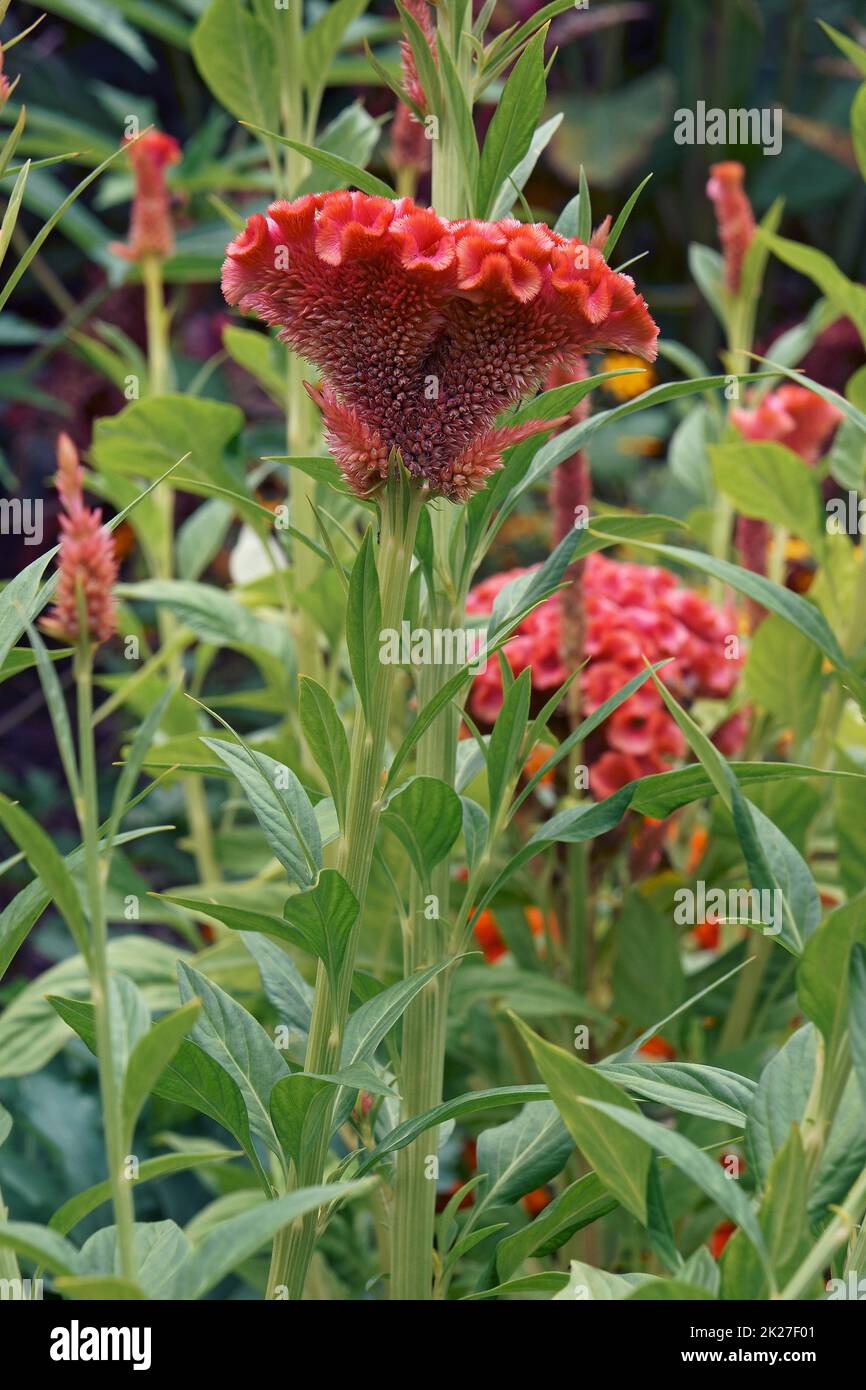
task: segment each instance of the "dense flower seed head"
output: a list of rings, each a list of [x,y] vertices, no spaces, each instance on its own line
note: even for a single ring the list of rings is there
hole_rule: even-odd
[[[644,662],[672,658],[660,678],[685,706],[700,698],[726,699],[736,684],[742,663],[739,656],[728,658],[725,640],[735,629],[734,613],[716,608],[700,594],[678,585],[674,576],[663,568],[616,561],[597,553],[588,555],[580,582],[585,616],[583,651],[589,661],[578,679],[582,715],[592,713],[632,678],[645,670]],[[637,776],[663,771],[687,752],[684,740],[655,687],[649,682],[629,698],[606,720],[587,745],[590,785],[596,796],[606,796]],[[563,658],[561,635],[567,590],[548,599],[530,614],[503,650],[515,675],[530,667],[532,688],[545,700],[564,682],[573,665]],[[485,723],[495,723],[502,704],[502,679],[498,662],[491,661],[473,683],[469,704],[470,712]],[[488,613],[504,584],[525,571],[518,570],[490,577],[471,591],[467,603],[468,614]],[[729,756],[736,751],[746,732],[745,717],[736,714],[717,731],[714,742]]]
[[[719,239],[724,257],[726,285],[729,290],[736,291],[740,285],[744,258],[754,236],[756,228],[751,204],[743,186],[744,166],[735,160],[712,165],[706,191],[714,206],[717,222]]]
[[[180,147],[174,138],[157,130],[151,130],[137,139],[128,141],[128,156],[133,170],[135,185],[128,246],[112,242],[111,250],[129,260],[137,261],[146,256],[168,257],[174,248],[174,230],[170,207],[169,193],[165,179],[165,168],[179,162],[181,157]]]
[[[68,435],[61,433],[57,443],[57,471],[55,482],[62,506],[58,585],[55,606],[40,624],[47,633],[61,640],[74,643],[79,637],[79,589],[83,592],[88,636],[97,643],[105,642],[118,630],[112,589],[117,579],[118,568],[112,538],[101,523],[101,511],[86,507],[83,498],[83,474],[74,443]]]
[[[399,450],[406,468],[427,491],[465,500],[500,465],[503,448],[550,424],[497,425],[497,416],[539,385],[554,365],[571,366],[587,351],[612,347],[654,359],[658,330],[630,277],[612,272],[597,248],[563,238],[542,225],[527,226],[516,222],[447,221],[406,199],[393,201],[356,192],[335,192],[272,204],[266,217],[256,213],[229,247],[221,279],[226,300],[280,328],[280,338],[320,368],[324,383],[314,394],[323,411],[330,445],[353,489],[361,496],[372,492],[386,475],[392,450]]]

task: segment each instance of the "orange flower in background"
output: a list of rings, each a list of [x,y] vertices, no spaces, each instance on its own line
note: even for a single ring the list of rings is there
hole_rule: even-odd
[[[745,255],[757,230],[752,207],[743,185],[745,169],[743,165],[735,160],[712,165],[706,191],[714,206],[724,261],[726,286],[734,292],[739,289]]]
[[[810,389],[793,383],[787,383],[765,395],[755,406],[731,409],[731,419],[747,440],[779,443],[789,448],[812,466],[826,451],[833,433],[842,418],[842,410]]]
[[[474,925],[474,935],[487,961],[493,963],[507,953],[508,947],[501,935],[494,915],[490,909],[484,909],[479,915]],[[541,909],[534,906],[527,906],[524,911],[525,918],[533,936],[540,937],[544,931],[544,917]],[[554,939],[558,939],[558,925],[552,914],[548,918],[549,930]]]
[[[710,1252],[714,1259],[718,1260],[729,1240],[737,1228],[736,1224],[729,1220],[723,1220],[715,1227],[708,1241]]]
[[[654,370],[638,357],[632,354],[617,352],[608,352],[603,357],[600,368],[602,372],[628,370],[630,374],[610,379],[603,384],[603,390],[617,400],[626,401],[636,397],[657,384],[657,376]]]
[[[255,214],[228,248],[221,283],[227,301],[279,328],[281,340],[320,368],[325,384],[311,393],[323,412],[330,448],[353,491],[362,497],[374,492],[388,475],[392,451],[399,450],[405,467],[424,491],[465,501],[501,465],[503,449],[550,425],[543,420],[500,426],[496,417],[541,383],[556,364],[571,364],[586,351],[614,347],[655,358],[658,330],[630,277],[610,271],[599,249],[559,235],[542,224],[444,220],[413,202],[340,191],[271,204],[267,216]]]
[[[133,171],[135,185],[128,244],[111,243],[110,248],[114,253],[130,261],[138,261],[147,256],[168,257],[174,248],[174,228],[170,208],[170,197],[165,177],[165,169],[181,160],[180,147],[174,137],[153,129],[137,139],[128,141],[128,155]]]
[[[657,1035],[646,1040],[638,1050],[636,1055],[646,1060],[665,1061],[673,1061],[676,1056],[676,1051],[671,1044],[661,1037]]]
[[[98,643],[108,641],[117,629],[116,613],[112,591],[117,579],[118,569],[112,538],[101,522],[101,511],[87,508],[83,500],[83,472],[73,440],[62,432],[58,437],[56,487],[61,501],[62,513],[60,521],[61,537],[58,565],[59,574],[55,606],[40,625],[46,633],[63,641],[76,642],[79,635],[79,590],[83,593],[88,636]]]

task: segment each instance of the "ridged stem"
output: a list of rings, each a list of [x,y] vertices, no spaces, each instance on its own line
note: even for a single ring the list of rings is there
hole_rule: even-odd
[[[318,969],[314,1005],[304,1071],[329,1074],[339,1068],[360,926],[382,804],[384,755],[396,667],[380,661],[376,667],[368,715],[358,707],[352,741],[345,830],[340,843],[337,864],[361,909],[346,951],[336,988],[332,990],[322,966]],[[422,494],[401,476],[388,482],[382,498],[381,530],[377,558],[383,630],[401,628],[418,519],[423,502]],[[267,1297],[287,1296],[291,1300],[301,1299],[315,1242],[318,1217],[313,1212],[275,1241]],[[322,1182],[331,1135],[332,1108],[295,1178],[298,1188]]]

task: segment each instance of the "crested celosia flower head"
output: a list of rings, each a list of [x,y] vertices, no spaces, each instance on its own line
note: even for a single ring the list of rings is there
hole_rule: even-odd
[[[280,338],[322,370],[323,386],[312,393],[322,408],[331,448],[352,488],[361,496],[373,492],[387,475],[392,452],[398,449],[407,470],[426,491],[464,500],[500,465],[503,448],[550,424],[497,425],[497,416],[539,385],[553,365],[572,365],[587,350],[615,347],[654,359],[658,330],[630,277],[610,271],[599,249],[560,236],[545,226],[514,222],[448,221],[404,198],[394,201],[357,192],[333,192],[272,204],[266,217],[256,213],[229,247],[221,279],[226,300],[280,328]]]
[[[116,614],[112,591],[117,579],[118,568],[112,538],[101,522],[101,511],[86,507],[83,498],[83,473],[74,443],[66,433],[58,436],[56,486],[61,502],[61,538],[58,565],[58,581],[55,606],[40,624],[47,633],[61,640],[75,642],[79,635],[79,590],[83,595],[88,637],[98,643],[106,641],[116,632]]]
[[[808,464],[815,464],[826,450],[832,435],[842,418],[842,411],[832,403],[805,387],[792,383],[786,383],[765,395],[755,407],[732,408],[731,418],[744,437],[751,441],[768,441],[782,444],[794,451]]]
[[[151,130],[139,137],[128,141],[128,155],[133,171],[135,188],[131,216],[129,241],[127,245],[112,243],[111,250],[129,260],[137,261],[147,256],[168,257],[174,248],[174,230],[170,207],[170,197],[165,178],[165,168],[179,162],[181,157],[180,147],[174,138],[158,130]]]
[[[745,167],[735,160],[712,165],[706,191],[714,206],[724,261],[726,286],[729,290],[736,291],[740,285],[744,258],[755,234],[756,226],[751,204],[743,186]]]
[[[590,659],[578,679],[584,717],[594,711],[650,663],[673,657],[659,677],[685,706],[698,698],[726,699],[737,682],[742,660],[728,657],[726,639],[734,629],[734,614],[717,608],[695,591],[679,586],[674,576],[662,568],[612,560],[598,553],[588,555],[581,582],[585,616],[584,654]],[[592,736],[587,751],[592,791],[605,797],[633,778],[665,770],[688,751],[682,736],[654,685],[649,681],[619,707]],[[570,674],[560,654],[561,595],[554,595],[530,613],[503,650],[515,675],[529,666],[533,689],[546,699]],[[469,705],[474,717],[493,724],[503,703],[500,664],[491,661],[473,683]],[[523,571],[495,575],[470,591],[467,613],[487,613],[504,585]],[[743,717],[735,715],[718,730],[714,740],[727,755],[735,751],[745,734]]]

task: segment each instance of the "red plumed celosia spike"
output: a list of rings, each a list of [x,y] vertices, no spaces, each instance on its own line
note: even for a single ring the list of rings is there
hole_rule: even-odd
[[[135,261],[147,256],[166,257],[171,254],[174,244],[174,229],[171,215],[169,193],[165,179],[165,168],[180,161],[181,155],[180,147],[174,138],[158,130],[151,130],[129,144],[128,155],[133,171],[135,186],[131,217],[129,243],[125,245],[112,243],[110,249],[127,259]]]
[[[63,641],[75,642],[79,635],[79,590],[83,593],[88,636],[99,644],[109,639],[117,629],[113,589],[117,579],[118,569],[113,540],[101,523],[101,511],[87,508],[82,501],[83,476],[74,442],[65,434],[60,434],[57,446],[57,488],[63,509],[60,521],[61,536],[55,606],[40,624],[47,633]]]
[[[322,411],[328,445],[349,484],[359,496],[365,496],[376,489],[388,475],[389,448],[385,442],[364,424],[353,409],[340,403],[330,390],[313,388],[307,384],[308,393]]]
[[[735,291],[739,288],[745,254],[755,235],[756,227],[751,204],[743,186],[745,167],[735,160],[712,165],[706,191],[714,206],[725,268],[725,278],[728,289]]]
[[[362,460],[398,449],[408,471],[428,490],[456,497],[480,486],[514,436],[495,429],[498,415],[540,384],[554,364],[569,365],[586,350],[611,346],[654,358],[657,330],[630,278],[610,271],[599,251],[565,239],[541,225],[527,226],[512,220],[449,222],[405,199],[395,201],[342,190],[271,206],[267,218],[256,214],[229,247],[222,280],[226,300],[280,328],[282,340],[321,368],[327,390],[328,426],[353,487],[375,476]]]

